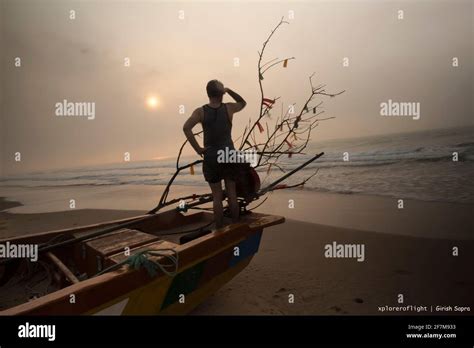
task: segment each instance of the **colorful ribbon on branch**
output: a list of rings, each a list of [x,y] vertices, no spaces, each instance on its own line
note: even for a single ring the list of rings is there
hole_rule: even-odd
[[[257,125],[261,134],[262,133],[264,132],[264,128],[263,127],[259,122],[260,121],[257,121]]]
[[[195,174],[194,167],[192,164],[190,167],[190,174],[193,175]]]
[[[273,107],[272,106],[275,102],[275,100],[272,100],[267,98],[263,98],[262,100],[262,104],[263,104],[269,108]]]
[[[288,59],[285,59],[283,63],[283,67],[286,68],[288,63]]]

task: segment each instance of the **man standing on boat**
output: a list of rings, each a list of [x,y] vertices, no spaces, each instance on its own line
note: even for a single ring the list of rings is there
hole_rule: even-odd
[[[236,189],[236,176],[238,173],[233,163],[218,163],[218,151],[224,151],[235,150],[231,136],[232,122],[234,113],[241,111],[246,105],[246,101],[238,94],[223,85],[219,80],[210,80],[206,87],[207,94],[209,98],[209,103],[195,110],[183,126],[183,130],[190,144],[199,155],[203,157],[203,172],[205,180],[209,183],[213,197],[213,206],[216,228],[223,227],[223,199],[222,180],[224,180],[226,193],[233,223],[238,222],[239,212]],[[204,136],[204,148],[199,145],[194,135],[192,130],[198,123],[202,124]],[[232,103],[223,103],[223,97],[226,92],[236,101]]]

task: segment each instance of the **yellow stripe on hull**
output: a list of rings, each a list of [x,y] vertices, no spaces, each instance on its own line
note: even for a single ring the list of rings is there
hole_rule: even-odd
[[[160,277],[145,286],[135,290],[112,301],[94,309],[84,314],[107,315],[182,315],[190,312],[238,274],[249,264],[253,256],[251,255],[226,271],[216,276],[208,282],[202,285],[197,289],[185,297],[185,303],[175,303],[168,306],[162,311],[160,311],[163,302],[173,280],[171,277]],[[124,300],[128,300],[124,309],[113,312],[107,310]]]

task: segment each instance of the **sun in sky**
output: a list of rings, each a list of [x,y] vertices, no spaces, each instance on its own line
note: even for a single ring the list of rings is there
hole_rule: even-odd
[[[146,98],[146,106],[151,110],[157,109],[157,108],[159,105],[159,100],[157,96],[155,95],[148,95]]]

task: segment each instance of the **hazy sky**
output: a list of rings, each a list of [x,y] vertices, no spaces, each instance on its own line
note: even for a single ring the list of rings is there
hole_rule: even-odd
[[[279,67],[265,76],[264,85],[267,97],[280,96],[285,105],[295,102],[300,106],[309,93],[308,76],[316,71],[317,82],[325,83],[333,91],[345,89],[346,93],[325,103],[326,114],[338,118],[324,123],[313,133],[315,140],[352,137],[474,124],[473,103],[473,15],[473,1],[437,1],[255,2],[63,1],[44,1],[0,0],[0,50],[1,68],[1,141],[4,173],[76,166],[122,161],[124,152],[130,152],[132,160],[144,160],[173,155],[184,139],[182,124],[195,108],[206,103],[205,85],[209,79],[217,78],[248,100],[248,107],[236,117],[233,135],[237,137],[250,116],[257,116],[259,108],[259,94],[256,71],[257,53],[266,37],[282,16],[288,18],[289,10],[294,11],[294,18],[276,34],[267,51],[265,61],[275,57],[295,56],[286,69]],[[400,117],[390,118],[380,116],[380,103],[389,100],[421,103],[421,120]],[[95,120],[82,117],[57,117],[54,105],[64,99],[74,102],[95,102]],[[159,107],[151,110],[145,102],[148,95],[157,95]],[[22,162],[14,163],[14,152],[21,152]],[[452,68],[452,57],[459,57],[459,67]],[[404,20],[397,20],[398,10],[404,10]],[[131,67],[124,67],[124,57],[130,57]],[[178,114],[179,105],[185,105],[186,114]],[[21,57],[21,67],[15,67],[15,57]],[[343,67],[343,57],[349,57],[349,67]],[[240,67],[234,67],[234,57],[239,57]],[[70,10],[74,10],[77,18],[70,20]],[[184,19],[179,18],[180,10],[184,10]]]

